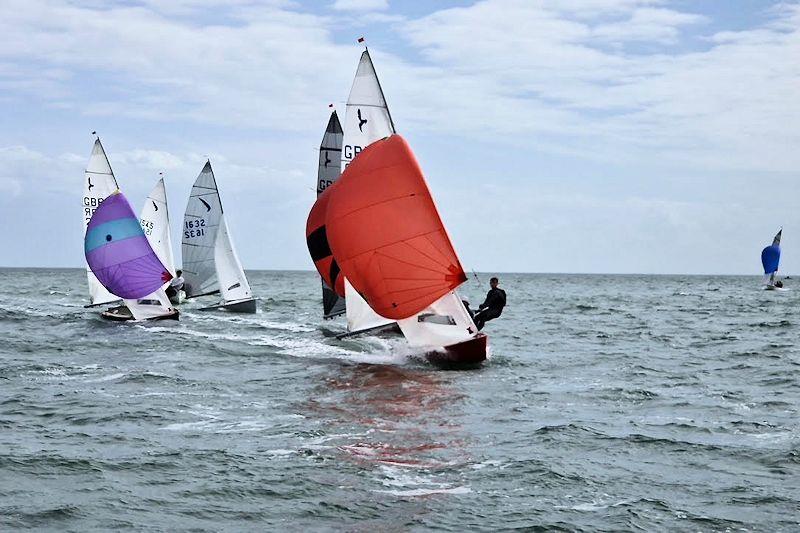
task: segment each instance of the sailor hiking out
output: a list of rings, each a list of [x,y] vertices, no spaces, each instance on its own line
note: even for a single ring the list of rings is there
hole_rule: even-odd
[[[490,280],[490,289],[487,294],[485,301],[479,307],[479,311],[474,316],[474,321],[479,331],[482,330],[486,322],[501,316],[502,311],[506,304],[506,292],[498,287],[499,279],[493,276]]]

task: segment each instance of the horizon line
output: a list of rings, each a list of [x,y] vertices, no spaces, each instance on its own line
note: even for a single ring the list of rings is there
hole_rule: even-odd
[[[581,275],[636,276],[694,276],[698,277],[703,276],[752,277],[763,277],[763,274],[720,273],[661,273],[639,272],[564,272],[538,271],[533,271],[471,270],[467,273],[468,280],[473,272],[486,275],[492,274],[505,275],[505,274],[512,275],[524,274],[533,275]],[[0,270],[83,270],[87,267],[67,267],[37,266],[4,266],[0,265]],[[291,268],[287,269],[273,268],[245,268],[245,272],[301,272],[316,273],[316,270],[310,269],[301,269]],[[784,276],[790,275],[788,274],[781,274]]]

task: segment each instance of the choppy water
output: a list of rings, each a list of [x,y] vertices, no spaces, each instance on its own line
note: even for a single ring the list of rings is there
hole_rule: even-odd
[[[185,305],[180,323],[112,324],[83,308],[85,276],[81,270],[0,271],[0,529],[33,528],[64,530],[374,530],[539,528],[571,530],[797,530],[800,526],[800,351],[798,347],[800,290],[781,294],[758,291],[758,278],[720,277],[503,275],[510,304],[502,318],[487,325],[493,357],[480,371],[438,371],[412,355],[400,341],[372,337],[340,343],[330,336],[344,325],[319,319],[317,278],[310,273],[251,272],[253,290],[264,298],[257,316],[200,313]],[[485,289],[473,282],[464,292],[475,304]]]

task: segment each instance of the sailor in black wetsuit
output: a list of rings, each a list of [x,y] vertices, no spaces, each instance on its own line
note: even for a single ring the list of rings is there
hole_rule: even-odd
[[[488,292],[485,301],[479,307],[480,310],[474,316],[474,321],[478,330],[482,330],[486,322],[500,316],[506,303],[506,292],[498,287],[499,278],[491,277],[490,282],[491,289]]]

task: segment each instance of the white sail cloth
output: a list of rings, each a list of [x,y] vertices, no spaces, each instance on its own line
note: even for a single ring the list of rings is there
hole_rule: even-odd
[[[389,136],[395,132],[393,123],[369,53],[366,49],[362,54],[347,102],[343,134],[341,158],[341,171],[367,146],[378,140]],[[374,312],[363,298],[345,281],[346,314],[349,332],[356,332],[390,324],[395,321],[383,317]]]
[[[411,346],[418,347],[430,347],[435,348],[453,345],[470,339],[478,332],[477,328],[456,291],[454,290],[445,295],[415,316],[396,321]]]
[[[147,239],[159,259],[174,277],[175,275],[174,258],[172,252],[167,201],[163,177],[157,183],[145,201],[140,216],[140,223]],[[165,289],[169,281],[157,291],[143,298],[135,300],[123,300],[133,316],[135,320],[146,320],[174,313],[174,309],[166,294]]]
[[[85,172],[83,205],[84,227],[84,233],[95,210],[107,197],[119,188],[99,138],[95,140],[91,156]],[[119,301],[120,298],[110,293],[99,281],[87,265],[87,273],[90,301],[91,306]]]
[[[252,292],[233,244],[223,211],[220,197],[211,165],[207,162],[196,180],[192,189],[185,213],[182,240],[184,289],[188,298],[220,291],[225,302],[252,298]]]

